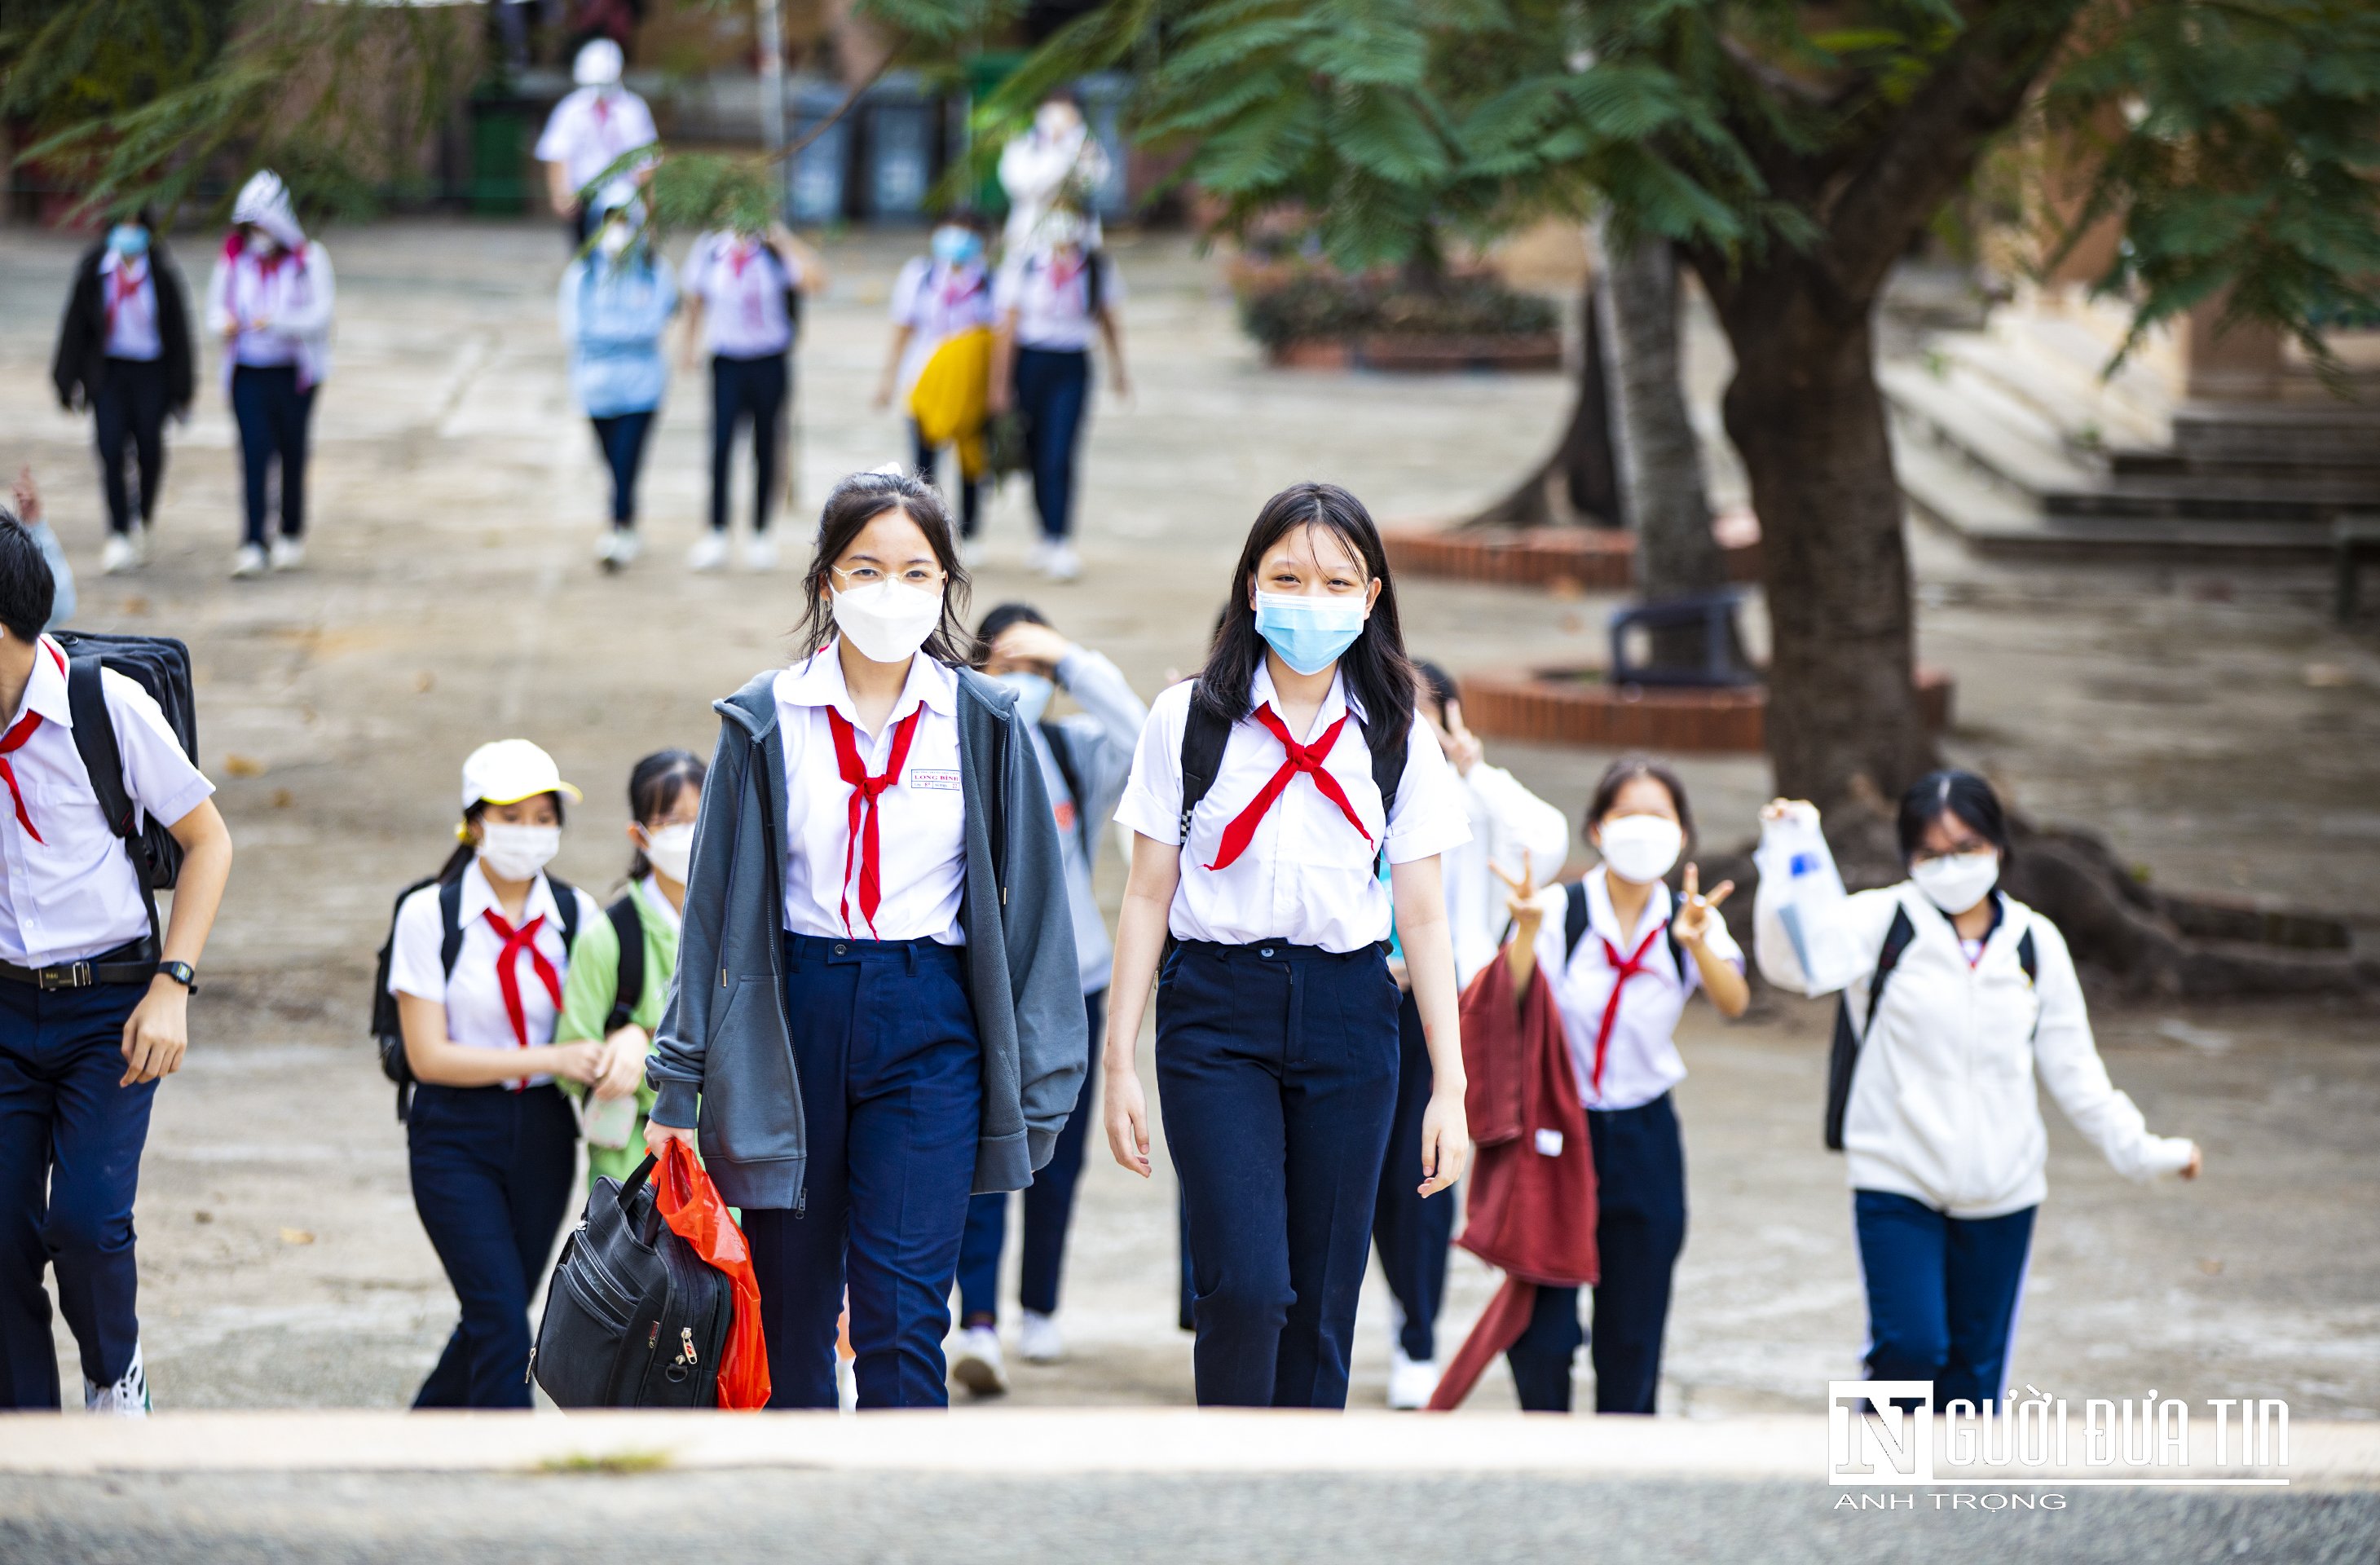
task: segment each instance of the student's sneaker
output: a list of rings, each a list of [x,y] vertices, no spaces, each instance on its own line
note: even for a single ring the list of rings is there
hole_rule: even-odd
[[[1400,1346],[1392,1350],[1386,1404],[1392,1410],[1420,1410],[1426,1408],[1436,1389],[1440,1377],[1440,1368],[1435,1362],[1412,1360]]]
[[[856,1412],[856,1360],[842,1357],[838,1353],[835,1369],[838,1410],[845,1413]]]
[[[111,575],[125,574],[142,563],[143,552],[138,540],[136,531],[111,534],[103,546],[101,562],[103,574]]]
[[[261,545],[253,543],[243,543],[236,552],[230,574],[235,578],[250,578],[262,576],[268,568],[268,558],[265,549]]]
[[[303,564],[306,552],[302,538],[283,535],[275,537],[272,543],[269,557],[271,568],[277,573],[295,570]]]
[[[773,572],[779,565],[779,547],[772,533],[758,533],[747,539],[742,560],[746,569],[758,573]]]
[[[1064,540],[1050,541],[1040,565],[1043,573],[1050,581],[1062,583],[1074,581],[1080,576],[1082,568],[1079,557]]]
[[[1046,1365],[1059,1362],[1064,1354],[1062,1335],[1053,1316],[1026,1309],[1021,1315],[1019,1339],[1020,1354],[1028,1363]]]
[[[1002,1350],[996,1328],[988,1324],[963,1328],[958,1350],[952,1362],[951,1377],[978,1399],[1003,1395],[1010,1389],[1003,1367]]]
[[[1046,571],[1052,549],[1052,541],[1044,535],[1037,535],[1028,548],[1027,568],[1038,575]]]
[[[699,573],[714,572],[724,568],[729,557],[729,543],[726,534],[719,531],[706,531],[689,550],[686,558],[687,569]]]
[[[633,562],[641,552],[640,536],[632,528],[616,527],[610,529],[599,541],[596,551],[596,561],[608,571],[616,572]]]
[[[137,1341],[130,1364],[124,1375],[112,1385],[102,1387],[85,1378],[86,1408],[89,1413],[141,1419],[149,1416],[152,1409],[140,1345]]]
[[[134,547],[137,564],[144,565],[150,563],[152,556],[154,538],[153,524],[147,521],[136,522],[130,530],[129,536]]]

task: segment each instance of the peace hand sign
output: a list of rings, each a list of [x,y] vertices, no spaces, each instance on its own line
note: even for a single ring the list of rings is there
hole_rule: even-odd
[[[1514,924],[1516,936],[1524,945],[1532,943],[1544,916],[1544,907],[1537,895],[1531,855],[1524,848],[1521,871],[1517,877],[1508,874],[1490,859],[1488,868],[1508,889],[1507,910]]]
[[[1698,866],[1689,862],[1684,870],[1682,894],[1671,918],[1671,929],[1681,942],[1690,948],[1699,947],[1706,937],[1716,916],[1716,910],[1734,891],[1732,880],[1724,881],[1705,897],[1698,891]]]

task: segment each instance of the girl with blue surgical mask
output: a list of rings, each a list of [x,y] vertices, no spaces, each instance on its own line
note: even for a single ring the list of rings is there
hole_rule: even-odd
[[[1116,818],[1137,835],[1116,941],[1106,1037],[1106,1131],[1117,1161],[1148,1177],[1150,1140],[1134,1048],[1152,983],[1158,987],[1156,1067],[1170,1149],[1183,1186],[1194,1276],[1196,1394],[1202,1405],[1344,1406],[1350,1344],[1400,1071],[1400,995],[1385,953],[1393,915],[1433,1073],[1417,1166],[1404,1171],[1425,1196],[1455,1183],[1469,1155],[1455,976],[1439,855],[1471,835],[1454,773],[1415,707],[1416,673],[1405,652],[1380,535],[1360,501],[1336,486],[1304,482],[1273,497],[1261,511],[1236,567],[1226,617],[1200,675],[1158,697]]]
[[[980,428],[989,385],[993,306],[983,237],[973,218],[948,218],[932,231],[929,254],[905,262],[895,279],[890,310],[893,330],[887,361],[874,400],[880,410],[898,403],[909,417],[917,473],[935,483],[941,451],[947,443],[957,448],[960,471],[957,489],[963,556],[973,564],[984,474],[979,446],[971,452],[966,422]],[[953,356],[948,368],[964,369],[974,392],[975,413],[972,420],[962,418],[955,441],[940,427],[929,430],[915,401],[926,368],[946,351]]]

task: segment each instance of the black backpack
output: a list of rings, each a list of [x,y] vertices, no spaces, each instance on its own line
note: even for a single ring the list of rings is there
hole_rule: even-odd
[[[603,1029],[606,1037],[629,1024],[643,996],[645,977],[643,925],[632,892],[625,893],[606,908],[605,915],[616,936],[619,950],[615,998]]]
[[[1842,1151],[1845,1117],[1859,1055],[1866,1033],[1872,1027],[1887,981],[1916,933],[1905,906],[1897,907],[1882,944],[1869,989],[1864,1020],[1855,1031],[1852,1025],[1848,990],[1839,1000],[1829,1052],[1828,1097],[1825,1123],[1825,1146],[1830,1151]],[[2017,956],[2028,981],[2037,982],[2040,962],[2030,926],[2019,938]]]
[[[717,1405],[716,1379],[735,1312],[732,1285],[664,1222],[649,1180],[657,1160],[649,1155],[625,1183],[597,1179],[579,1224],[570,1232],[551,1280],[528,1371],[562,1408],[710,1408]]]
[[[1584,879],[1571,881],[1565,891],[1564,932],[1563,948],[1566,959],[1572,957],[1590,925],[1590,906]],[[1685,956],[1671,922],[1664,922],[1664,940],[1679,978],[1682,984],[1685,974]]]
[[[109,668],[131,679],[155,699],[183,751],[196,765],[198,754],[190,656],[186,644],[176,638],[60,630],[50,634],[67,655],[67,684],[75,743],[97,802],[113,833],[125,844],[148,898],[152,945],[162,941],[153,892],[175,887],[183,857],[181,846],[165,823],[142,815],[125,785],[123,758],[104,698],[102,672]]]
[[[1211,789],[1219,771],[1232,726],[1197,702],[1194,687],[1181,747],[1183,795],[1178,825],[1181,843],[1186,847],[1193,811]],[[1363,728],[1370,754],[1372,776],[1383,803],[1382,842],[1376,846],[1375,873],[1385,853],[1386,822],[1393,816],[1396,797],[1407,757],[1409,739],[1408,734],[1382,734],[1375,731],[1385,725],[1366,724]]]
[[[395,917],[408,897],[428,887],[438,887],[442,923],[441,970],[450,978],[464,938],[460,916],[462,883],[459,872],[451,880],[431,876],[408,885],[398,894],[391,915],[390,931],[377,953],[375,987],[371,1005],[371,1030],[377,1043],[382,1073],[395,1086],[395,1118],[407,1120],[415,1080],[407,1056],[397,1000],[390,990]],[[546,880],[558,910],[558,927],[567,953],[575,942],[578,912],[576,890],[561,880],[548,874]],[[641,948],[638,944],[639,986],[641,989]]]

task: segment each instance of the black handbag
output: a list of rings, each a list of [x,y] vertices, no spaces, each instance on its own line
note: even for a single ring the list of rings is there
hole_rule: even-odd
[[[717,1406],[717,1377],[734,1314],[732,1283],[665,1224],[649,1180],[656,1160],[649,1155],[625,1183],[599,1178],[553,1270],[529,1366],[538,1383],[561,1408],[710,1408]]]

